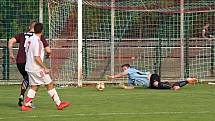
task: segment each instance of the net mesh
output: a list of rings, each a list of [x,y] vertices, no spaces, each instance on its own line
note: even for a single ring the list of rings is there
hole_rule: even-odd
[[[193,76],[203,78],[213,75],[214,52],[213,41],[202,37],[202,30],[205,25],[205,22],[209,22],[214,35],[214,26],[215,2],[211,0],[189,0],[184,2],[184,10],[180,10],[180,0],[163,0],[159,1],[151,0],[147,1],[139,0],[115,0],[112,5],[111,0],[83,0],[83,72],[84,80],[103,80],[104,75],[110,74],[111,60],[111,34],[111,10],[115,11],[114,20],[114,59],[115,73],[121,72],[120,65],[127,63],[138,69],[143,71],[145,70],[161,74],[162,78],[172,78],[176,79],[180,78],[181,68],[181,58],[180,28],[181,24],[180,19],[181,13],[184,13],[184,54],[185,76]],[[52,38],[72,38],[72,41],[63,41],[69,46],[71,55],[68,60],[63,62],[66,68],[61,68],[61,73],[69,72],[70,78],[75,79],[77,72],[77,20],[77,1],[73,0],[63,0],[65,1],[50,0],[49,3],[52,4],[50,17],[58,16],[59,20],[51,19],[52,32],[54,31]],[[67,66],[73,67],[73,73]]]

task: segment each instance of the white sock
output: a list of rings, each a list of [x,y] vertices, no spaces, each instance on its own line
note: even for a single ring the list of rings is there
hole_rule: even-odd
[[[55,88],[54,88],[50,90],[49,89],[48,94],[51,96],[49,97],[53,97],[52,98],[56,104],[57,105],[59,106],[61,102],[59,97]]]
[[[32,90],[34,89],[29,89],[27,96],[27,97],[32,98],[34,98],[36,94],[36,91]]]
[[[30,106],[30,104],[32,100],[35,96],[36,95],[36,91],[32,90],[34,89],[29,89],[28,94],[27,92],[27,96],[25,100],[25,104],[23,105],[28,106]]]

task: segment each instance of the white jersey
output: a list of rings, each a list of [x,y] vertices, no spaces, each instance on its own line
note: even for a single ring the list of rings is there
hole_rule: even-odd
[[[40,65],[39,66],[35,60],[35,56],[40,56],[40,57],[43,62],[44,54],[44,47],[42,42],[39,37],[35,34],[32,35],[34,36],[32,36],[26,40],[24,45],[26,54],[26,61],[25,70],[28,72],[38,72],[44,70]]]

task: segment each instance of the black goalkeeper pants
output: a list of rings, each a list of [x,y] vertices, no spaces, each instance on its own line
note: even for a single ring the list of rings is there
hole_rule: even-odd
[[[186,81],[182,81],[176,82],[172,84],[169,82],[161,82],[160,77],[158,74],[152,74],[150,78],[150,87],[153,89],[170,89],[174,86],[178,86],[182,87],[186,85],[187,84],[189,83]],[[154,86],[154,82],[158,82],[158,85],[156,86]]]

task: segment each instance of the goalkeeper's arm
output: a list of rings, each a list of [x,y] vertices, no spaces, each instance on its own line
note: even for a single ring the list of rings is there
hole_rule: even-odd
[[[112,76],[108,76],[109,79],[119,78],[124,76],[128,75],[128,71],[127,73],[126,71]]]

